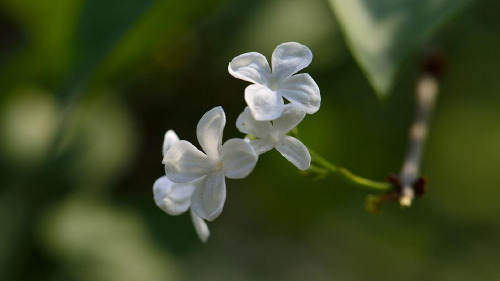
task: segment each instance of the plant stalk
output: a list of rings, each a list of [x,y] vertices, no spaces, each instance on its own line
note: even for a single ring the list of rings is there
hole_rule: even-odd
[[[417,102],[415,118],[413,123],[409,131],[409,140],[408,147],[401,171],[400,176],[402,187],[399,201],[401,206],[407,207],[411,205],[415,195],[414,184],[419,176],[423,150],[427,137],[430,118],[435,105],[438,93],[439,83],[436,76],[425,72],[418,80],[416,91],[416,98]]]
[[[383,182],[375,181],[361,177],[355,174],[343,167],[334,164],[325,159],[315,152],[309,149],[312,158],[312,162],[318,165],[323,168],[330,173],[338,176],[344,179],[348,183],[359,187],[366,188],[379,191],[389,191],[393,189],[393,185],[387,182]]]

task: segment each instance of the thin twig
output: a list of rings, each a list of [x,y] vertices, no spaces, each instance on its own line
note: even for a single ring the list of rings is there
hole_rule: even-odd
[[[417,102],[415,119],[412,126],[410,127],[408,148],[400,175],[400,178],[402,185],[401,193],[399,201],[402,206],[410,206],[415,196],[414,185],[415,181],[419,178],[421,160],[424,145],[427,137],[430,117],[436,102],[439,88],[439,83],[436,76],[428,73],[425,73],[419,78],[416,89],[416,96]]]

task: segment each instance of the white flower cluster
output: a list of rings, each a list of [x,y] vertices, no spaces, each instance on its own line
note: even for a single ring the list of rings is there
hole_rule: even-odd
[[[163,151],[166,176],[161,177],[155,182],[153,187],[155,202],[162,210],[171,215],[178,215],[190,209],[192,219],[197,233],[202,241],[206,242],[210,234],[207,224],[204,220],[212,221],[220,215],[226,198],[225,178],[238,179],[246,177],[255,167],[259,155],[274,148],[301,171],[310,167],[311,157],[305,145],[297,139],[286,135],[301,122],[305,115],[314,113],[319,109],[321,100],[318,86],[308,74],[295,74],[312,63],[312,54],[308,47],[294,42],[278,45],[272,55],[272,68],[262,54],[253,52],[238,56],[229,63],[228,71],[234,77],[254,83],[245,89],[245,99],[248,105],[238,118],[236,124],[237,128],[243,133],[253,136],[252,140],[244,139],[231,139],[222,144],[222,136],[226,121],[225,113],[221,107],[216,107],[204,114],[197,126],[197,137],[203,152],[187,141],[180,140],[172,130],[167,131],[164,141]],[[285,105],[283,98],[290,102]]]

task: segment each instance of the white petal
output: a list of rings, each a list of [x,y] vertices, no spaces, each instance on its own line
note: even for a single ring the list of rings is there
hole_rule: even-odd
[[[223,131],[226,121],[225,114],[221,106],[212,109],[203,115],[199,122],[197,126],[197,137],[200,144],[203,149],[208,156],[212,158],[218,158],[220,149],[222,144],[222,139]]]
[[[268,139],[258,139],[250,141],[250,143],[254,149],[255,153],[258,155],[260,155],[270,150],[274,147],[274,143],[272,142]]]
[[[171,189],[171,185],[173,184],[166,176],[162,176],[155,181],[153,187],[153,191],[155,203],[157,206],[163,209],[163,198],[169,193]]]
[[[306,67],[311,63],[313,55],[309,48],[307,46],[294,42],[287,42],[289,43],[284,43],[277,46],[272,55],[272,76],[274,81],[282,81]]]
[[[172,145],[178,141],[179,141],[179,139],[175,132],[172,130],[168,130],[165,135],[162,149],[163,157],[167,151]]]
[[[297,139],[289,136],[285,136],[277,143],[276,148],[284,157],[301,170],[305,170],[310,167],[311,157],[309,152],[303,143]]]
[[[210,231],[205,221],[194,213],[194,212],[191,208],[191,216],[194,227],[197,234],[200,239],[203,243],[206,243],[210,235]]]
[[[288,99],[292,103],[307,113],[311,114],[316,112],[319,109],[321,101],[320,91],[319,88],[315,82],[310,76],[309,74],[298,74],[289,78],[283,83],[278,91],[278,93]]]
[[[191,201],[191,207],[196,214],[200,217],[209,221],[211,221],[218,217],[222,211],[226,197],[225,176],[221,173],[205,176],[202,181],[203,183],[201,187],[195,189],[192,196]]]
[[[174,182],[187,182],[201,177],[213,171],[213,162],[202,152],[195,147],[189,142],[181,140],[174,144],[167,152],[163,160],[163,164],[165,165],[165,171],[168,178]]]
[[[154,199],[157,206],[167,213],[171,215],[178,215],[184,213],[190,207],[191,203],[191,197],[194,190],[199,184],[201,180],[197,180],[184,183],[175,183],[171,181],[165,176],[164,176],[155,181],[153,188]]]
[[[251,111],[252,116],[258,121],[262,121],[271,120],[278,118],[281,114],[284,106],[283,98],[275,92],[271,90],[265,86],[257,85],[249,85],[245,90],[245,99]]]
[[[246,107],[244,111],[240,114],[236,122],[236,126],[239,130],[239,131],[243,133],[252,135],[256,137],[263,137],[268,135],[273,129],[272,124],[268,121],[258,121],[251,115],[250,108]]]
[[[304,118],[306,113],[293,104],[285,104],[283,112],[280,117],[273,121],[273,126],[274,130],[281,132],[282,134],[286,134],[299,124]]]
[[[249,52],[236,57],[229,63],[228,70],[230,74],[237,78],[254,83],[264,85],[268,85],[270,80],[271,72],[269,65],[266,58],[262,54],[254,52]]]
[[[236,179],[244,178],[252,171],[256,164],[258,158],[255,152],[250,144],[242,139],[231,139],[223,144],[221,158],[222,158],[224,174],[229,178]]]

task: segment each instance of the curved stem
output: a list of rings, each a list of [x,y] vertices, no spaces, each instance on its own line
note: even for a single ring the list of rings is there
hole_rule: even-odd
[[[342,167],[334,164],[325,159],[315,152],[309,149],[312,158],[312,162],[320,166],[332,174],[342,177],[347,183],[355,185],[359,187],[366,188],[379,191],[389,191],[393,189],[392,184],[385,182],[375,181],[361,177]]]

